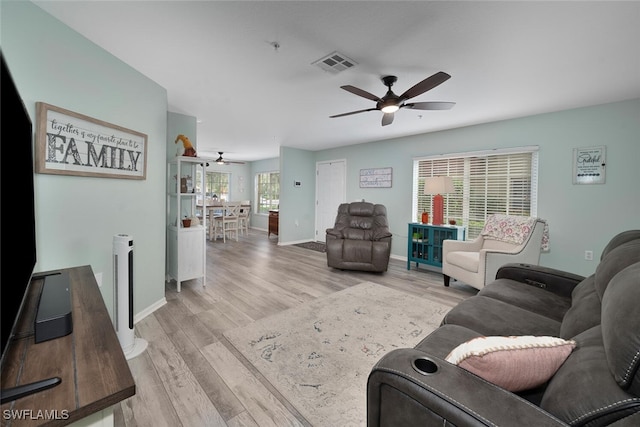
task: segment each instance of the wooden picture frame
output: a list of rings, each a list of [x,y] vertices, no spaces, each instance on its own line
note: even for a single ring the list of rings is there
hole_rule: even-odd
[[[359,184],[360,188],[392,188],[392,167],[387,167],[385,168],[380,168],[360,169],[360,177]]]
[[[606,162],[606,146],[593,146],[595,147],[573,148],[573,184],[604,184],[606,180],[606,172],[605,168]]]
[[[145,180],[146,174],[147,135],[142,133],[42,102],[36,102],[36,148],[35,153],[36,173]]]

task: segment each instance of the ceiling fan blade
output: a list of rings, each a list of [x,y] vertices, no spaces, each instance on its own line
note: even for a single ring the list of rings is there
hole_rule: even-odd
[[[409,99],[419,95],[438,86],[447,80],[452,76],[444,72],[438,72],[422,81],[418,83],[403,93],[400,97],[402,99]]]
[[[365,112],[377,110],[377,108],[370,108],[368,109],[359,110],[355,111],[329,116],[331,118],[341,117],[351,115],[360,113]]]
[[[384,113],[382,120],[382,126],[384,126],[388,125],[392,123],[394,119],[394,113]]]
[[[403,108],[415,109],[420,110],[448,110],[452,108],[457,103],[453,102],[419,102],[415,103],[404,104]]]
[[[354,94],[365,98],[371,100],[378,102],[382,100],[379,97],[368,92],[353,86],[349,85],[344,85],[346,86],[341,86],[341,88],[349,92]]]

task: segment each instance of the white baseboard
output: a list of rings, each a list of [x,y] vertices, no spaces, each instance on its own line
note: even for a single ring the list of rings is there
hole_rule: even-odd
[[[165,297],[163,297],[155,303],[154,303],[135,315],[134,318],[134,324],[135,324],[142,320],[146,317],[151,314],[158,309],[163,306],[167,303],[167,301]]]
[[[281,246],[293,245],[298,244],[312,242],[316,242],[316,240],[310,239],[306,239],[302,240],[293,241],[285,242],[279,242],[278,245]],[[323,243],[325,242],[321,242],[319,243]]]

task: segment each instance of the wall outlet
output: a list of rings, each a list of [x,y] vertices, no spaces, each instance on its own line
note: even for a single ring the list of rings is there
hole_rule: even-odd
[[[593,259],[593,251],[589,250],[585,250],[585,256],[584,254],[585,260],[592,261]]]

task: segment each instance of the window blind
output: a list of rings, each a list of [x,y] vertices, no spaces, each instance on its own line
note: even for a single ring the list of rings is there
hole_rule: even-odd
[[[425,178],[435,176],[451,176],[454,183],[455,193],[444,194],[444,208],[446,220],[454,219],[456,223],[467,227],[467,239],[473,239],[479,235],[488,215],[496,213],[524,216],[537,216],[537,185],[538,151],[537,147],[525,147],[520,149],[495,150],[462,154],[455,154],[414,159],[413,207],[414,219],[420,218],[422,212],[431,212],[433,195],[423,195]]]

